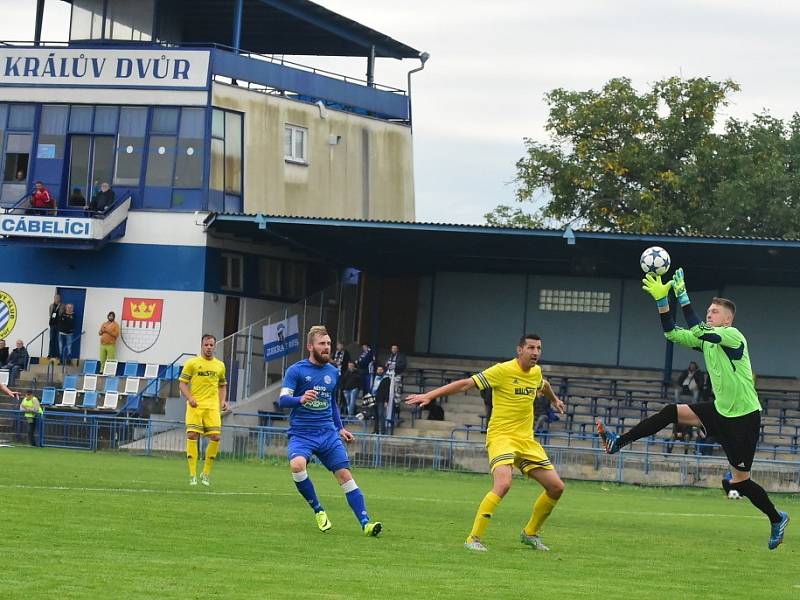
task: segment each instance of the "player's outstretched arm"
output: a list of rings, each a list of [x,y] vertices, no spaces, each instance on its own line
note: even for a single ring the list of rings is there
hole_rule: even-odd
[[[466,378],[455,381],[425,393],[421,394],[412,394],[407,396],[405,402],[409,405],[414,405],[425,406],[437,398],[464,392],[476,386],[473,378]]]
[[[0,384],[0,391],[1,391],[11,397],[16,398],[20,395],[19,394],[13,391],[5,385],[4,384]]]

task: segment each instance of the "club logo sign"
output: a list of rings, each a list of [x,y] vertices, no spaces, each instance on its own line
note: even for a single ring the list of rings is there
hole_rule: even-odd
[[[139,353],[146,351],[155,344],[160,334],[162,322],[164,299],[134,298],[124,297],[120,331],[122,340],[126,347],[134,352]]]
[[[11,333],[15,326],[17,318],[17,309],[16,304],[12,297],[4,291],[0,291],[0,338],[4,338]]]

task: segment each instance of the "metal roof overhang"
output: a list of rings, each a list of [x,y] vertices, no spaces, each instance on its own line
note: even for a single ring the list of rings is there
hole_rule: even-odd
[[[675,266],[685,266],[692,281],[702,281],[704,289],[713,289],[725,285],[800,286],[800,240],[632,234],[574,231],[575,244],[569,245],[565,230],[534,230],[465,225],[366,221],[257,215],[212,214],[205,220],[208,232],[259,242],[285,244],[338,267],[355,267],[366,271],[390,274],[428,274],[438,271],[461,271],[491,273],[526,273],[548,275],[637,279],[642,276],[638,266],[639,255],[647,246],[658,245],[668,248]]]
[[[399,59],[419,57],[419,51],[386,35],[307,0],[244,0],[240,47],[250,52],[273,54],[368,57],[371,46],[375,46],[375,56]],[[231,46],[234,18],[237,0],[172,0],[166,3],[162,0],[163,10],[179,15],[182,32],[180,43],[213,43]]]

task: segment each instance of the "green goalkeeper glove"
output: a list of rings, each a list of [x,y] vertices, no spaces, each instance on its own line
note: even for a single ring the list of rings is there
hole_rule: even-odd
[[[681,306],[684,306],[690,303],[690,299],[686,290],[686,286],[684,276],[684,272],[682,268],[678,268],[675,272],[672,279],[672,287]]]
[[[668,293],[673,284],[672,278],[665,283],[662,282],[661,276],[653,273],[648,273],[642,281],[643,285],[642,289],[651,295],[656,302],[659,308],[665,307],[669,307]]]

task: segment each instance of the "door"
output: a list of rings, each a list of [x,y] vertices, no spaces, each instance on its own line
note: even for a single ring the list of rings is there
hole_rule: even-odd
[[[99,189],[102,182],[112,183],[115,144],[113,136],[74,135],[70,137],[68,190],[61,196],[67,198],[75,189],[79,189],[88,202]]]
[[[75,330],[70,358],[74,360],[80,358],[80,350],[81,342],[84,341],[84,337],[79,335],[84,331],[83,321],[85,302],[86,289],[82,288],[76,288],[58,287],[57,292],[61,297],[62,302],[66,307],[66,304],[73,304],[75,316]],[[90,342],[92,338],[90,334],[86,339]]]

